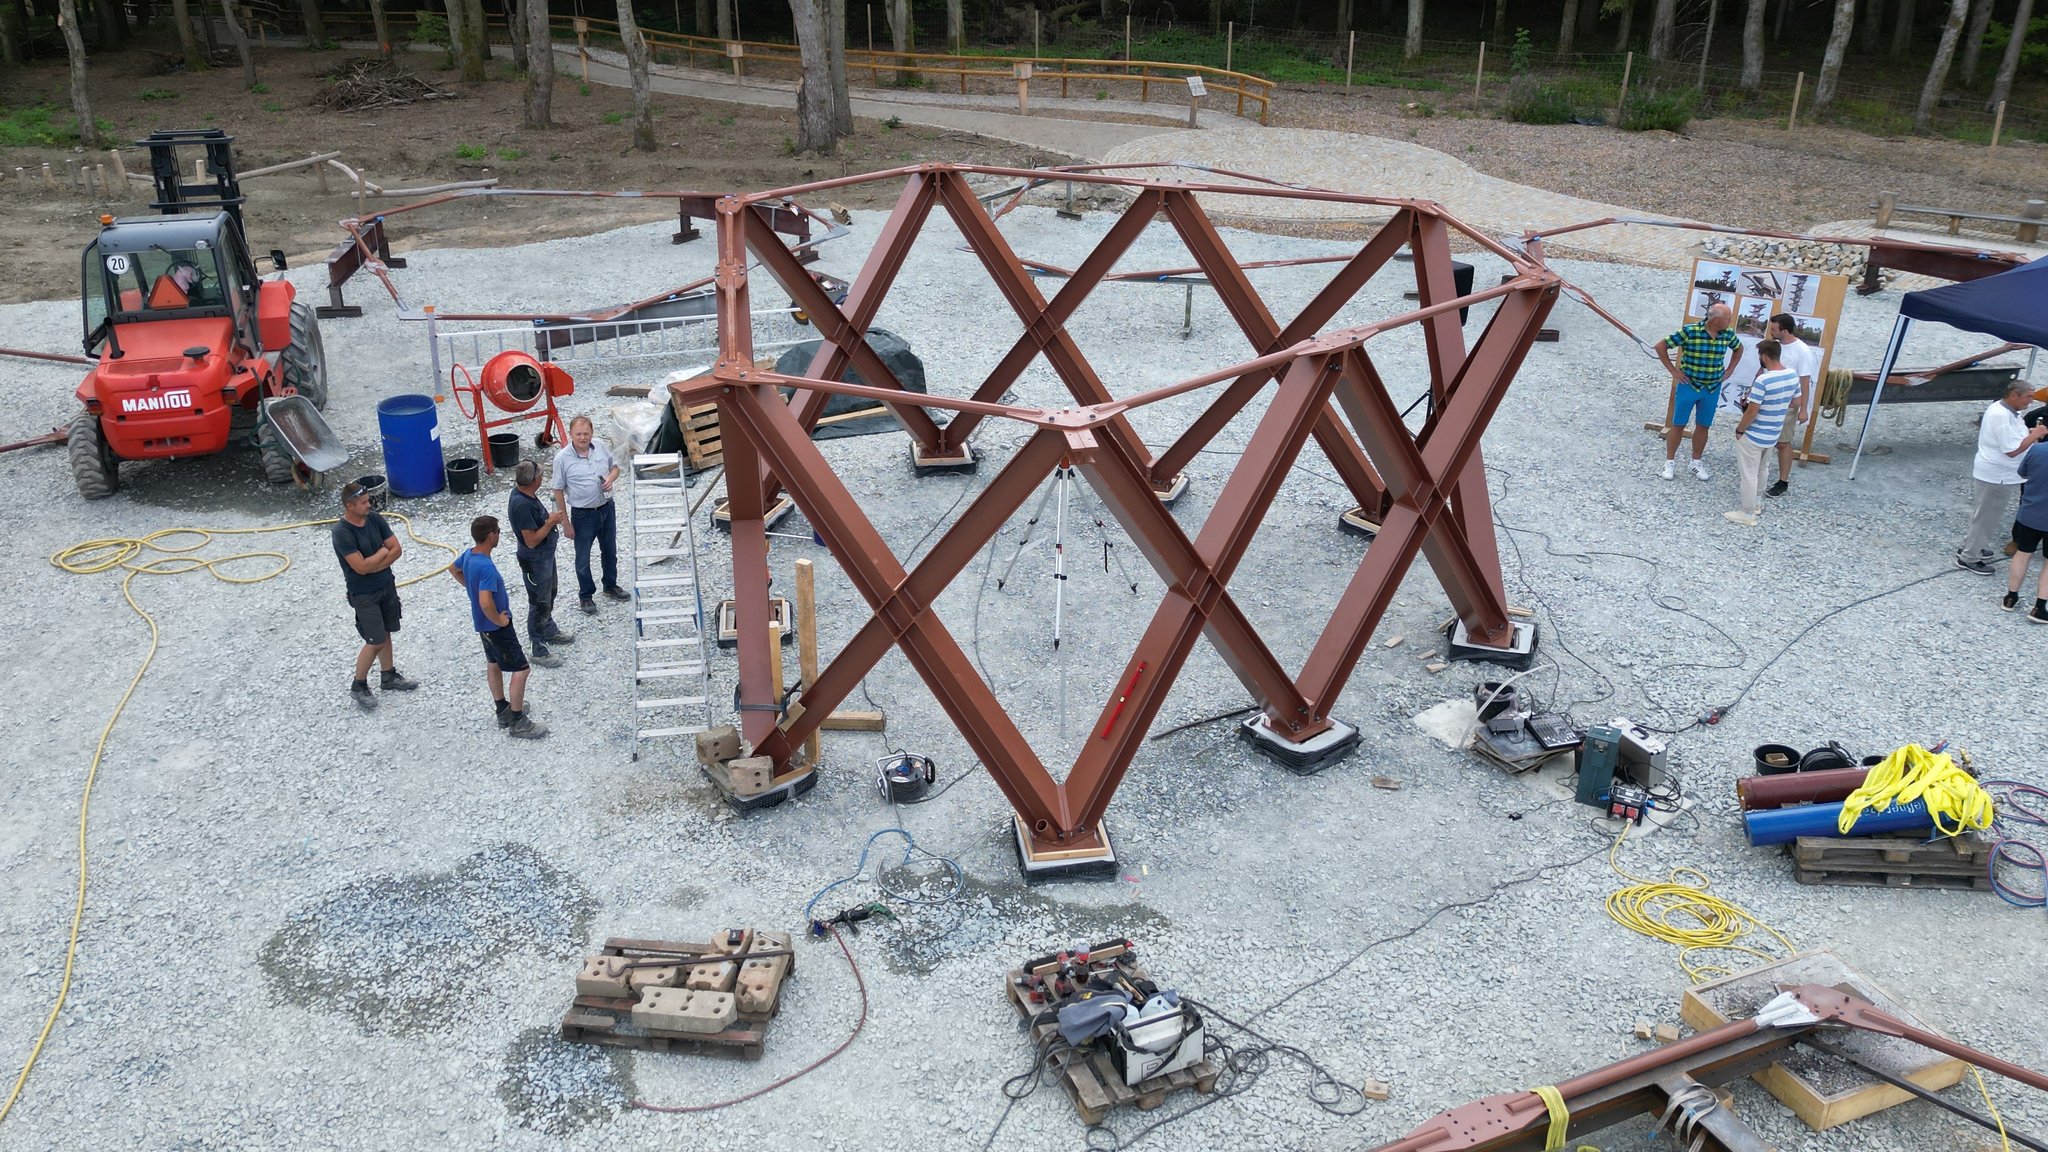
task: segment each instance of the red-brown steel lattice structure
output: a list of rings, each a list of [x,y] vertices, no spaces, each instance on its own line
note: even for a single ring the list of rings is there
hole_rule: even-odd
[[[1283,745],[1306,743],[1332,727],[1331,709],[1418,550],[1429,560],[1473,645],[1506,649],[1512,639],[1478,442],[1558,295],[1558,278],[1539,261],[1467,227],[1435,203],[1274,186],[1163,182],[1097,172],[1061,177],[1129,189],[1133,203],[1048,301],[966,182],[971,174],[1030,178],[1028,170],[931,164],[719,200],[718,207],[720,359],[710,379],[675,387],[688,401],[716,400],[728,466],[742,733],[757,755],[773,757],[780,782],[810,769],[791,760],[808,736],[892,646],[901,649],[1015,809],[1033,851],[1056,857],[1102,850],[1101,818],[1198,636],[1206,635],[1263,710],[1266,729]],[[1053,778],[931,606],[1063,459],[1072,462],[1151,563],[1167,589],[1064,782]],[[1127,398],[1112,397],[1064,324],[1146,227],[1163,215],[1260,355],[1214,372]],[[925,452],[947,454],[989,416],[1037,429],[912,571],[906,571],[807,434],[833,393],[887,403]],[[1298,674],[1287,674],[1227,586],[1288,471],[1312,436],[1380,527]],[[1024,326],[1023,336],[967,398],[907,393],[863,339],[927,217],[943,208]],[[1393,216],[1286,325],[1273,318],[1198,201],[1205,194],[1302,198],[1384,206]],[[770,668],[767,540],[763,518],[779,487],[792,496],[874,614],[784,716]],[[905,187],[842,307],[827,300],[768,226],[765,209],[789,197],[857,183],[896,179]],[[749,250],[814,322],[825,343],[801,377],[753,367],[748,274]],[[1168,511],[1162,493],[1180,467],[1271,383],[1273,395],[1205,521],[1191,539]],[[1377,335],[1413,323],[1424,330],[1433,405],[1423,429],[1411,434],[1364,346]],[[1405,245],[1412,254],[1420,307],[1376,324],[1326,333],[1319,331]],[[1154,458],[1127,421],[1127,412],[1202,388],[1228,385],[1173,445]],[[1057,411],[995,402],[1041,352],[1075,399]],[[1513,271],[1500,285],[1459,298],[1453,285],[1452,234],[1505,260]],[[1459,309],[1497,300],[1493,316],[1468,350]],[[956,413],[942,429],[924,409]],[[834,382],[850,366],[867,384]]]

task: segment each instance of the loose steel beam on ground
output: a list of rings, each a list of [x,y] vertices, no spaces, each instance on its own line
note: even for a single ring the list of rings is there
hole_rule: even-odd
[[[1105,850],[1100,821],[1198,636],[1206,635],[1264,712],[1263,729],[1289,755],[1344,731],[1330,712],[1415,554],[1427,554],[1474,646],[1500,646],[1511,636],[1478,443],[1557,296],[1559,280],[1539,260],[1500,245],[1429,203],[1260,184],[1250,194],[1385,204],[1395,219],[1343,263],[1331,285],[1283,327],[1260,297],[1199,201],[1205,193],[1245,194],[1246,187],[1171,183],[1078,171],[1076,181],[1126,186],[1135,202],[1048,301],[966,182],[970,174],[1031,175],[1010,169],[932,164],[719,201],[720,358],[711,376],[671,387],[686,402],[716,401],[734,474],[761,478],[731,501],[739,624],[741,726],[752,748],[793,773],[792,752],[891,647],[900,648],[1017,811],[1029,854]],[[1166,590],[1064,782],[1053,779],[932,607],[937,598],[1063,460],[1075,466],[1153,566]],[[1137,396],[1113,397],[1065,324],[1146,227],[1162,214],[1183,240],[1258,355]],[[958,448],[985,417],[1014,421],[1037,429],[913,571],[905,571],[807,435],[807,421],[834,393],[887,403],[924,447]],[[1387,517],[1299,674],[1290,677],[1229,592],[1229,582],[1286,476],[1311,438],[1329,455],[1362,505]],[[1025,329],[996,367],[967,397],[907,393],[865,344],[866,332],[933,207],[942,206]],[[809,687],[801,716],[784,721],[767,654],[766,492],[788,490],[874,614]],[[905,181],[896,209],[842,307],[824,298],[756,210],[762,203],[883,178]],[[754,368],[748,310],[749,249],[812,316],[826,342],[801,377]],[[1164,505],[1163,482],[1268,386],[1273,391],[1201,528],[1190,539]],[[1363,347],[1378,335],[1411,324],[1425,328],[1433,409],[1421,433],[1410,433]],[[1422,307],[1360,328],[1320,331],[1403,244],[1414,254]],[[1127,420],[1133,410],[1226,382],[1230,387],[1157,462]],[[1453,234],[1505,258],[1514,271],[1505,284],[1458,298],[1450,272]],[[997,402],[1029,362],[1043,354],[1076,403],[1056,411]],[[1500,306],[1468,352],[1458,311],[1494,299]],[[956,414],[940,435],[927,409]],[[850,366],[866,384],[833,379]]]

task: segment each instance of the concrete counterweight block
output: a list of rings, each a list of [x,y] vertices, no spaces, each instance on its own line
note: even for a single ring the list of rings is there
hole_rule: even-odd
[[[640,999],[631,1012],[635,1026],[661,1031],[713,1034],[727,1030],[737,1019],[736,999],[731,993],[698,991],[686,989],[648,987],[642,990]]]
[[[628,979],[628,970],[623,970],[623,961],[618,957],[594,956],[586,959],[576,979],[577,995],[610,998],[627,998],[633,995]]]

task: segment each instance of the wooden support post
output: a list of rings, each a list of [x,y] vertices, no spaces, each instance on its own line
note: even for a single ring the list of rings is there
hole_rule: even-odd
[[[1234,71],[1233,65],[1234,59],[1234,21],[1227,22],[1226,41],[1226,50],[1225,71]]]
[[[113,185],[109,182],[107,168],[104,163],[95,163],[94,168],[94,174],[97,179],[102,197],[109,200],[114,198]]]
[[[1889,227],[1896,209],[1897,194],[1892,192],[1881,192],[1875,226],[1879,230],[1883,230]]]
[[[800,559],[795,562],[796,610],[797,637],[802,683],[807,694],[819,675],[819,659],[817,630],[814,563],[807,559]],[[820,763],[820,738],[815,729],[805,742],[805,753],[808,763],[814,767]]]
[[[2002,125],[2008,102],[2002,100],[1997,107],[1992,135],[1987,155],[1987,160],[1995,155],[2002,129]]]
[[[1345,88],[1347,95],[1350,91],[1352,82],[1356,34],[1354,29],[1348,33],[1346,60],[1346,71]]]
[[[205,179],[205,162],[203,157],[198,157],[194,159],[193,181],[203,183]]]
[[[2048,200],[2038,199],[2029,199],[2020,214],[2025,219],[2037,221],[2043,219],[2044,212],[2048,212]],[[2020,242],[2030,244],[2038,242],[2040,225],[2035,222],[2019,226],[2016,239]]]
[[[1033,22],[1033,57],[1035,61],[1041,54],[1041,20],[1039,11],[1035,6],[1032,10]]]
[[[77,193],[79,186],[79,177],[77,159],[67,156],[64,161],[66,170],[65,183],[68,192]]]
[[[109,149],[109,154],[120,189],[125,197],[128,183],[128,174],[119,149]]]
[[[589,58],[587,50],[587,39],[588,23],[586,19],[581,16],[574,18],[574,31],[577,38],[577,43],[582,75],[582,83],[589,84]]]
[[[769,668],[775,701],[779,707],[784,694],[786,684],[781,642],[783,630],[774,620],[773,612],[768,627]]]
[[[356,215],[358,220],[362,219],[366,213],[367,179],[364,171],[358,170],[356,175],[357,191],[356,195],[357,201],[357,211]]]
[[[1803,92],[1804,71],[1800,71],[1797,75],[1790,113],[1788,119],[1787,130],[1791,131],[1795,128],[1797,115]]]
[[[1479,104],[1483,90],[1483,78],[1486,48],[1486,42],[1482,40],[1479,45],[1478,63],[1475,75],[1475,92],[1474,97],[1475,105]]]
[[[1127,66],[1132,57],[1131,18],[1127,11],[1125,23],[1125,53],[1124,60]]]
[[[1069,67],[1069,61],[1063,58],[1061,61],[1061,75],[1062,79],[1061,96],[1063,100],[1069,98],[1069,81],[1068,77]]]
[[[1625,55],[1624,75],[1621,83],[1617,106],[1615,123],[1617,128],[1621,127],[1626,104],[1626,96],[1632,69],[1633,51]]]
[[[878,711],[842,711],[832,712],[821,724],[821,729],[837,731],[884,731],[886,724],[885,714]]]
[[[330,194],[329,171],[328,162],[324,161],[312,165],[315,169],[319,193],[324,196]]]
[[[871,84],[879,85],[879,76],[875,54],[873,30],[872,9],[872,3],[866,6],[867,42],[867,52],[870,62]]]
[[[1012,65],[1016,82],[1019,112],[1020,115],[1028,115],[1028,89],[1034,66],[1028,62],[1017,62]]]
[[[1141,67],[1141,102],[1149,102],[1149,65]]]
[[[42,178],[46,191],[55,191],[56,187],[51,166],[47,161],[41,165]]]

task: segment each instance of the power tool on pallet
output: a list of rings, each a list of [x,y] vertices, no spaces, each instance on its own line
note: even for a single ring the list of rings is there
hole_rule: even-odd
[[[1033,1025],[1053,1019],[1063,1042],[1074,1048],[1099,1047],[1128,1087],[1194,1065],[1204,1057],[1206,1034],[1202,1017],[1172,989],[1162,990],[1137,969],[1135,949],[1129,940],[1118,939],[1041,956],[1026,962],[1014,978],[1021,1001],[1036,1009],[1031,1018]]]

